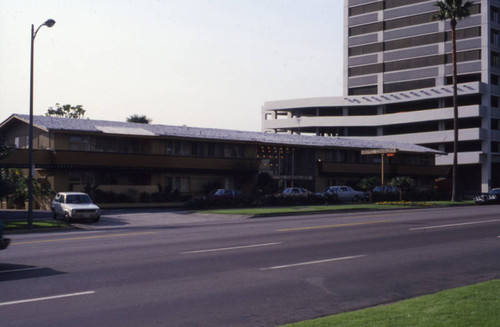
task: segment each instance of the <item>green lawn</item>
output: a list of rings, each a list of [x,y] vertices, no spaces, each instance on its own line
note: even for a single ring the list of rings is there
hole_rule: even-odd
[[[494,280],[489,282],[447,290],[435,294],[423,296],[389,305],[384,305],[362,310],[339,314],[328,317],[306,321],[285,326],[292,327],[355,327],[361,326],[378,327],[402,327],[406,326],[417,327],[489,327],[500,326],[500,280]]]
[[[37,230],[45,229],[50,228],[57,228],[66,227],[69,225],[68,224],[62,221],[50,220],[46,220],[48,221],[33,221],[33,225],[32,229]],[[27,221],[5,221],[4,224],[4,230],[8,231],[11,230],[28,230]]]
[[[248,215],[267,215],[292,213],[311,212],[357,210],[380,210],[399,209],[421,207],[433,207],[440,206],[463,205],[472,204],[472,201],[453,202],[449,201],[436,201],[432,202],[400,202],[378,203],[372,204],[368,203],[354,204],[327,205],[307,206],[274,207],[254,208],[221,209],[219,209],[198,211],[202,213],[225,214]]]

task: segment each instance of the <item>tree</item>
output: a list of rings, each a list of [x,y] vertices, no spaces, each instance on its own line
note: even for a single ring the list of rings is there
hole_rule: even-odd
[[[457,172],[458,166],[457,159],[458,137],[458,116],[457,93],[457,69],[456,46],[456,27],[458,21],[469,16],[470,14],[470,9],[473,3],[471,1],[453,0],[440,0],[435,3],[435,6],[439,8],[439,12],[434,17],[434,19],[438,19],[443,21],[450,20],[452,44],[452,55],[453,89],[453,106],[454,138],[453,161],[452,184],[452,201],[458,201],[457,192]]]
[[[139,115],[135,114],[128,117],[127,118],[126,122],[139,123],[148,124],[152,122],[152,119],[144,115]]]
[[[379,177],[375,176],[371,176],[373,177],[368,177],[361,179],[359,183],[358,182],[358,187],[364,191],[370,191],[377,186],[379,186],[381,182]]]
[[[58,103],[57,102],[55,108],[51,107],[47,110],[46,116],[57,117],[74,118],[76,119],[83,118],[85,114],[85,110],[84,110],[82,105],[72,106],[68,104],[62,106]]]
[[[413,188],[416,184],[415,180],[412,177],[408,176],[398,176],[391,179],[391,185],[399,188],[402,192],[406,192]]]

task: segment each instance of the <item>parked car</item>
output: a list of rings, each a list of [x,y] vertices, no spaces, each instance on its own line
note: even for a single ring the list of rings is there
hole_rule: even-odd
[[[304,188],[298,187],[288,187],[290,188],[285,188],[282,192],[282,196],[287,197],[306,197],[312,194],[310,191]]]
[[[385,185],[383,186],[377,186],[371,191],[374,193],[400,193],[400,189],[399,188],[394,186],[389,186]]]
[[[54,220],[61,216],[66,221],[70,222],[71,220],[90,219],[94,222],[98,222],[100,219],[100,208],[94,204],[88,194],[77,192],[60,192],[62,193],[57,193],[52,202],[51,208]]]
[[[478,195],[473,198],[475,203],[478,204],[495,204],[500,203],[500,188],[494,188],[496,189],[492,189],[489,193],[485,194]]]
[[[355,190],[349,186],[330,186],[321,193],[319,195],[326,198],[333,197],[340,201],[356,201],[365,200],[369,199],[369,194],[365,192]]]
[[[8,238],[3,237],[3,225],[1,221],[0,224],[0,250],[4,250],[5,249],[9,246],[10,243],[10,239]]]
[[[218,189],[216,190],[211,192],[208,197],[210,199],[234,199],[240,197],[242,195],[240,191],[235,190],[231,189]]]

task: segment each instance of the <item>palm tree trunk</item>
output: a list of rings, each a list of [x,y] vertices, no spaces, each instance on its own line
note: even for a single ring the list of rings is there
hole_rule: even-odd
[[[458,146],[458,115],[457,92],[457,73],[456,42],[456,38],[455,33],[457,21],[451,19],[452,52],[453,88],[453,121],[454,135],[453,158],[452,185],[452,201],[458,201],[457,186],[457,176],[458,162],[457,158]]]

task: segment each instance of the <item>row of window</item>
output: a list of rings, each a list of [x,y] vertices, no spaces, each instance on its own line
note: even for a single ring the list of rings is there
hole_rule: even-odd
[[[336,107],[303,108],[294,110],[292,118],[307,117],[333,117],[356,116],[374,116],[379,114],[379,107],[382,111],[382,114],[388,114],[426,110],[431,110],[443,107],[453,107],[453,98],[450,96],[437,99],[424,99],[417,101],[407,102],[403,104],[399,103],[391,103],[383,105],[362,106]],[[472,95],[463,95],[459,96],[459,105],[463,106],[482,105],[482,97],[479,93]],[[498,107],[499,103],[499,98],[495,96],[491,96],[491,107]],[[267,120],[271,119],[272,114],[266,114]],[[462,83],[460,79],[458,83]],[[451,78],[449,82],[451,84]]]
[[[325,150],[325,157],[327,162],[346,163],[376,164],[381,162],[381,155],[362,155],[358,150],[357,152],[342,150]],[[433,161],[431,156],[426,155],[410,154],[397,154],[391,158],[391,163],[395,164],[404,165],[413,165],[426,166],[433,165]]]
[[[451,40],[451,32],[449,31],[445,33],[437,33],[422,35],[401,39],[357,46],[350,47],[348,51],[350,57],[385,51],[389,51],[407,48],[440,43]],[[456,32],[456,39],[459,40],[467,39],[481,36],[481,27],[469,27],[471,28],[458,29]]]
[[[102,171],[74,171],[69,173],[69,184],[82,186],[93,185],[151,185],[152,179],[151,173],[133,171],[135,172],[129,172],[123,171],[118,173]],[[167,189],[171,189],[173,191],[179,191],[183,193],[190,191],[190,177],[179,177],[167,176],[165,179],[165,185]]]
[[[430,78],[428,79],[422,79],[402,82],[390,83],[385,83],[383,87],[384,93],[391,93],[418,89],[436,87],[436,82],[434,78]],[[481,76],[480,72],[475,74],[465,74],[457,76],[457,83],[465,83],[476,82],[481,81]],[[452,76],[447,76],[445,79],[445,85],[452,85],[453,81]]]
[[[481,152],[482,150],[482,142],[479,140],[475,140],[473,141],[462,141],[458,142],[458,147],[457,152]],[[433,149],[442,151],[447,153],[451,153],[455,150],[453,149],[454,145],[453,142],[448,142],[446,143],[426,144],[425,146]],[[492,150],[492,152],[496,152],[494,151]]]
[[[183,141],[177,140],[168,140],[166,143],[166,154],[169,155],[192,156],[211,157],[241,158],[247,157],[246,152],[246,146],[239,144],[227,144],[211,142]]]
[[[80,136],[69,136],[69,150],[80,151],[112,152],[115,153],[141,153],[140,141],[138,139],[128,138],[106,137],[99,137],[87,135]]]
[[[365,25],[361,25],[348,28],[348,37],[355,36],[366,34],[375,33],[384,30],[388,30],[412,26],[429,23],[434,20],[434,16],[437,13],[435,12],[421,14],[388,20],[381,22],[370,23]],[[473,4],[470,9],[470,15],[480,14],[480,4]]]
[[[408,124],[401,124],[389,125],[381,127],[372,126],[354,127],[338,127],[302,128],[301,132],[308,132],[309,130],[319,135],[333,135],[355,137],[372,137],[380,135],[401,135],[415,133],[422,133],[440,131],[448,131],[453,130],[453,120],[450,120],[423,122]],[[480,117],[473,118],[459,119],[459,129],[482,128],[482,121]],[[443,129],[439,129],[441,125]]]
[[[389,72],[434,66],[452,63],[451,54],[446,54],[444,55],[436,55],[424,57],[387,62],[354,67],[350,67],[348,70],[348,76],[351,77],[375,74],[385,72]],[[469,51],[457,52],[457,62],[463,62],[481,60],[481,50],[471,50]],[[492,60],[492,66],[493,64],[493,58]]]
[[[394,83],[384,83],[383,88],[383,93],[392,93],[410,90],[435,87],[436,86],[436,82],[434,78],[427,79],[422,79],[402,82],[402,81]],[[368,85],[370,86],[357,87],[353,87],[349,88],[349,95],[369,95],[378,94],[378,89],[377,85]],[[457,83],[465,83],[476,82],[481,81],[481,76],[480,72],[475,74],[465,74],[457,76]],[[493,74],[491,76],[491,84],[495,85],[499,85],[498,76],[499,75]],[[445,85],[452,85],[452,76],[447,76],[445,80]]]
[[[427,1],[429,0],[384,0],[386,1],[373,2],[368,4],[351,7],[349,9],[349,15],[350,17],[364,14],[381,10],[386,9],[390,9],[418,3]]]
[[[246,146],[235,144],[227,144],[211,142],[181,141],[179,140],[168,140],[163,143],[165,151],[158,154],[189,156],[241,158],[246,157]],[[115,153],[151,153],[149,150],[152,144],[142,144],[140,139],[132,138],[105,137],[88,136],[69,136],[69,150],[76,151],[89,151]]]

